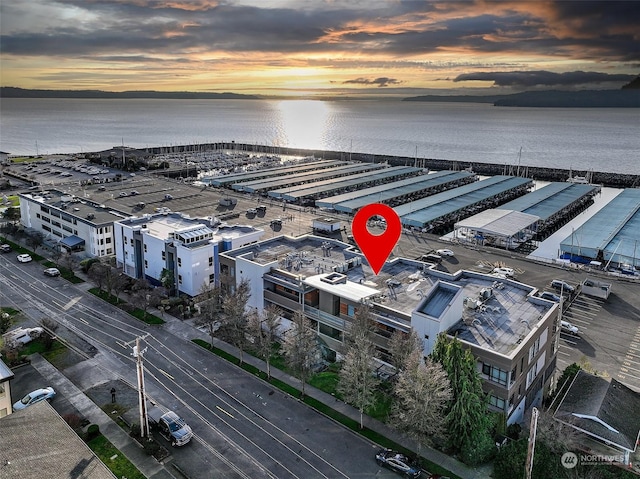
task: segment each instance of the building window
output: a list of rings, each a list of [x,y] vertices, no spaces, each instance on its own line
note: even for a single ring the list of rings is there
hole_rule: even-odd
[[[213,256],[209,257],[209,265],[210,267],[213,266],[213,257],[211,257]]]
[[[41,225],[42,229],[46,231],[51,232],[51,228],[45,225]]]
[[[166,252],[164,251],[161,252],[162,256],[162,260],[165,261],[166,259]]]
[[[180,268],[181,264],[181,259],[182,258],[178,257],[178,265]]]
[[[179,284],[182,284],[182,275],[178,275],[178,280]]]
[[[112,249],[110,248],[107,249],[107,254],[112,254]]]
[[[226,264],[221,264],[220,267],[220,271],[222,275],[228,275],[229,273],[229,266]]]
[[[353,317],[355,314],[355,309],[353,305],[348,305],[347,312],[347,314],[349,317]]]
[[[527,375],[527,382],[526,387],[529,388],[529,387],[536,377],[538,372],[538,363],[536,362],[529,371]]]
[[[500,398],[490,395],[489,399],[489,403],[493,406],[501,410],[505,410],[505,400],[501,398]]]
[[[42,221],[43,221],[47,223],[51,223],[51,220],[47,217],[42,217]]]
[[[531,362],[535,357],[539,350],[540,346],[540,337],[538,337],[530,348],[529,353],[529,362]]]
[[[487,376],[488,376],[491,381],[504,385],[508,384],[507,383],[507,372],[500,369],[484,363],[482,365],[482,373]]]
[[[123,240],[124,244],[127,245],[128,243],[128,238],[125,236],[124,235]]]
[[[515,381],[517,372],[517,365],[516,365],[511,372],[510,381],[510,386]]]
[[[209,277],[209,284],[212,284],[214,281],[214,274],[210,274]]]
[[[148,269],[148,261],[146,260],[145,259],[144,264],[145,269]]]
[[[37,219],[41,219],[41,216],[38,212],[36,215]]]
[[[105,241],[106,241],[107,244],[110,244],[111,242],[111,237],[107,237]]]
[[[144,244],[144,249],[143,247],[145,254],[147,251],[147,244]]]
[[[339,330],[326,325],[320,322],[319,327],[319,331],[320,333],[339,341],[342,341],[342,332]]]

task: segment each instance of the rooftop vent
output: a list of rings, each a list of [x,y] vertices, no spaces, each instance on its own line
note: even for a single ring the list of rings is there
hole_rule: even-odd
[[[325,277],[321,278],[321,281],[334,285],[336,284],[345,283],[346,285],[347,277],[348,276],[338,273],[333,272],[335,273],[331,273]]]

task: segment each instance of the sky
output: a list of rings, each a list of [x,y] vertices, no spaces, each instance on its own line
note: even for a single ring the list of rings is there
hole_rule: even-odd
[[[324,97],[414,96],[424,94],[488,94],[543,89],[617,89],[640,74],[640,1],[492,1],[272,0],[0,0],[0,85],[24,88],[121,91],[132,90],[230,92],[271,96]]]

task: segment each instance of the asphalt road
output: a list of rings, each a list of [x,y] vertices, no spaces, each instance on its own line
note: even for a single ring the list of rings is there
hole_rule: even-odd
[[[214,356],[192,343],[173,336],[161,327],[147,326],[59,278],[42,277],[42,266],[37,263],[18,264],[10,254],[0,257],[1,303],[22,310],[34,324],[44,317],[55,319],[60,325],[57,335],[70,341],[78,353],[93,358],[68,368],[69,375],[85,391],[108,380],[121,379],[131,385],[136,384],[135,365],[131,353],[131,345],[136,336],[144,336],[147,394],[163,407],[177,411],[192,427],[197,438],[187,446],[171,450],[175,460],[191,477],[285,478],[396,477],[393,473],[379,468],[373,459],[377,447],[333,422],[296,400],[287,396],[247,373]],[[16,397],[47,384],[35,374],[14,382]],[[56,397],[54,403],[61,413],[72,412],[74,408],[65,406],[65,398]]]

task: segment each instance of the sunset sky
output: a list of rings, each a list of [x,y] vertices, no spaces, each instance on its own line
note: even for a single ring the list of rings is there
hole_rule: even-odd
[[[502,93],[538,89],[618,89],[640,73],[640,2],[553,1],[449,2],[328,0],[241,0],[237,1],[187,0],[1,0],[1,85],[25,88],[229,92],[279,96],[407,96],[435,93]]]

